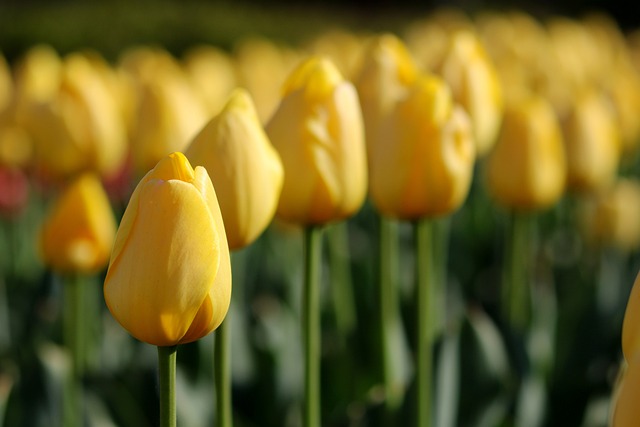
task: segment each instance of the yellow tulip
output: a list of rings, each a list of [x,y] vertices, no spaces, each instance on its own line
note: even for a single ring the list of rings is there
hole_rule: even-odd
[[[301,64],[290,76],[284,87],[284,96],[278,108],[266,126],[266,132],[281,157],[285,173],[283,188],[276,215],[287,221],[300,224],[321,224],[346,218],[353,214],[361,207],[366,195],[367,180],[366,159],[362,115],[356,91],[353,85],[345,81],[335,66],[327,59],[312,57]]]
[[[501,89],[498,76],[478,37],[469,31],[463,30],[455,33],[451,38],[450,48],[439,69],[439,73],[450,86],[455,100],[463,106],[472,120],[477,156],[483,156],[489,152],[494,145],[499,131],[503,112],[503,105]]]
[[[622,333],[622,349],[625,360],[630,361],[635,357],[640,357],[640,273],[636,278],[628,299],[623,322]]]
[[[236,84],[237,78],[233,62],[229,55],[222,50],[218,48],[203,45],[190,49],[185,56],[184,61],[185,72],[197,95],[201,97],[201,101],[206,107],[207,112],[209,116],[213,116],[219,113]]]
[[[640,358],[637,354],[631,362],[623,364],[621,374],[615,387],[611,402],[611,410],[610,427],[637,427],[639,414],[637,401],[640,397]]]
[[[616,183],[584,202],[582,216],[587,238],[596,243],[612,245],[623,251],[630,252],[640,247],[640,223],[638,219],[640,215],[640,183],[635,180],[620,178]]]
[[[94,273],[105,267],[108,261],[116,231],[116,224],[110,204],[103,187],[96,175],[88,173],[80,176],[70,184],[57,201],[43,224],[40,236],[40,250],[43,261],[55,271],[62,273]]]
[[[611,184],[616,177],[621,149],[621,143],[613,112],[604,99],[594,92],[590,91],[577,97],[572,111],[563,126],[568,168],[567,184],[570,189],[585,192],[594,192]]]
[[[195,138],[184,153],[193,166],[200,165],[206,168],[216,188],[230,249],[239,249],[248,245],[257,238],[270,223],[275,213],[283,183],[284,174],[280,158],[268,139],[259,120],[252,99],[245,89],[237,89],[232,94],[220,114],[212,119]]]
[[[560,127],[551,105],[541,97],[531,96],[520,100],[509,107],[505,113],[502,131],[496,146],[488,159],[487,172],[487,184],[494,198],[503,205],[514,210],[533,210],[545,208],[557,202],[564,192],[567,168]]]
[[[125,127],[114,97],[87,57],[81,54],[70,54],[64,61],[59,91],[48,101],[33,109],[29,122],[29,129],[34,138],[36,162],[52,175],[65,177],[86,170],[96,171],[103,176],[110,176],[121,169],[127,153],[127,144]]]
[[[217,328],[227,313],[231,295],[231,272],[229,252],[223,223],[215,191],[206,170],[202,167],[192,168],[185,156],[180,153],[174,153],[162,159],[140,182],[132,195],[119,227],[104,285],[104,295],[108,308],[116,320],[137,339],[158,346],[170,346],[197,340]]]
[[[370,191],[373,202],[383,214],[403,219],[417,219],[423,217],[431,217],[450,213],[459,207],[467,196],[473,173],[475,150],[470,120],[462,108],[454,104],[450,90],[444,81],[434,76],[427,76],[419,79],[409,93],[406,99],[401,102],[381,127],[381,132],[376,144],[371,147],[370,173]]]
[[[13,89],[13,84],[9,67],[4,57],[0,51],[0,113],[4,110],[9,103]]]
[[[195,95],[184,74],[169,67],[161,68],[156,71],[155,77],[146,82],[142,82],[139,106],[134,121],[134,126],[132,133],[131,148],[134,166],[138,172],[144,173],[153,167],[158,161],[172,152],[184,150],[190,141],[206,122],[207,117],[204,106]]]
[[[380,122],[392,111],[398,101],[406,96],[408,89],[415,81],[418,76],[416,67],[411,56],[403,42],[395,36],[388,33],[373,40],[364,53],[364,62],[355,83],[361,104],[365,128],[365,134],[368,150],[378,136]]]

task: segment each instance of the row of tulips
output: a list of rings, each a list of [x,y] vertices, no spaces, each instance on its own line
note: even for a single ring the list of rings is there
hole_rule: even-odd
[[[551,356],[529,346],[539,329],[540,311],[549,310],[533,285],[533,213],[554,207],[570,189],[580,211],[569,212],[565,227],[574,228],[583,218],[591,240],[635,250],[640,242],[636,212],[640,211],[640,191],[635,180],[618,178],[624,158],[634,156],[640,132],[640,76],[634,65],[634,53],[614,24],[599,15],[582,21],[552,20],[546,27],[524,14],[483,15],[473,22],[459,13],[439,13],[409,27],[404,39],[390,34],[359,36],[333,32],[319,37],[305,50],[283,50],[263,40],[241,45],[233,58],[211,47],[198,47],[179,61],[157,47],[129,50],[114,68],[95,53],[72,53],[61,59],[51,47],[36,46],[10,67],[0,62],[0,161],[6,181],[1,198],[7,222],[16,221],[26,200],[26,175],[47,199],[55,199],[42,227],[40,246],[43,263],[64,280],[64,340],[72,361],[65,392],[64,426],[80,425],[86,343],[83,278],[104,272],[104,300],[113,317],[135,338],[158,347],[161,425],[176,425],[175,374],[177,346],[201,339],[216,329],[215,369],[217,426],[232,425],[229,319],[223,321],[231,303],[231,252],[250,246],[275,218],[304,227],[304,283],[300,313],[304,354],[303,426],[321,425],[321,345],[320,280],[324,226],[350,218],[362,208],[367,194],[379,215],[378,333],[385,421],[395,426],[409,386],[414,394],[410,419],[418,426],[434,425],[434,411],[434,344],[448,335],[444,306],[448,277],[446,251],[453,215],[472,193],[468,208],[474,216],[494,210],[484,190],[509,213],[498,317],[505,325],[512,359],[523,353],[531,368],[515,369],[515,386],[498,418],[519,424],[529,385],[548,381],[543,365]],[[412,225],[415,246],[412,345],[414,376],[400,371],[391,360],[405,329],[397,301],[398,279],[397,219]],[[119,212],[126,205],[117,233],[111,201]]]

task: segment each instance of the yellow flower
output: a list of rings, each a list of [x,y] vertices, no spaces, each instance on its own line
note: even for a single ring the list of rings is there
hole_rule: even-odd
[[[620,178],[611,187],[607,187],[604,191],[585,201],[582,213],[582,218],[587,238],[595,243],[611,245],[623,251],[630,252],[640,247],[640,207],[640,183],[636,180]]]
[[[635,358],[640,357],[640,274],[638,274],[629,296],[623,322],[622,333],[622,349],[625,360],[631,361]]]
[[[0,51],[0,112],[4,111],[3,110],[9,103],[13,89],[13,84],[9,67],[4,57]]]
[[[443,78],[450,86],[455,100],[463,106],[471,118],[476,146],[477,156],[483,156],[489,152],[494,145],[499,131],[503,112],[503,105],[501,89],[498,76],[480,41],[472,32],[464,30],[457,32],[452,36],[450,48],[443,61],[439,71]]]
[[[448,214],[458,208],[467,196],[473,173],[475,149],[470,121],[463,109],[454,105],[450,90],[444,81],[434,76],[427,76],[419,79],[412,88],[407,98],[400,103],[382,126],[380,137],[375,145],[371,147],[370,173],[370,192],[375,205],[383,214],[403,219],[414,219]]]
[[[83,171],[89,170],[97,172],[103,176],[111,176],[122,168],[127,152],[127,143],[125,127],[115,99],[107,86],[87,57],[76,53],[68,56],[63,63],[62,76],[59,89],[48,101],[39,105],[31,110],[28,127],[34,139],[36,160],[37,164],[53,176],[64,177]]]
[[[284,174],[280,158],[268,139],[258,118],[252,99],[245,89],[237,89],[232,94],[222,112],[208,123],[192,142],[185,153],[191,164],[205,166],[216,188],[230,249],[240,249],[255,240],[269,224],[274,216],[283,182]]]
[[[610,426],[615,427],[629,427],[637,425],[638,413],[637,401],[640,396],[640,324],[640,273],[636,278],[628,300],[623,323],[622,334],[622,348],[625,361],[623,363],[618,381],[615,386],[611,401],[612,413]]]
[[[367,180],[366,159],[363,130],[362,115],[357,94],[353,85],[343,79],[335,66],[327,59],[312,57],[300,65],[289,78],[284,87],[284,97],[266,127],[267,134],[280,155],[285,173],[284,185],[276,214],[283,219],[297,224],[321,224],[346,218],[356,212],[361,206],[366,195]]]
[[[591,90],[577,97],[572,111],[564,124],[564,137],[568,166],[567,184],[570,189],[586,192],[594,192],[611,184],[616,177],[621,149],[619,133],[613,113],[604,99]]]
[[[637,427],[639,411],[637,402],[640,397],[640,360],[636,355],[635,359],[627,364],[623,364],[621,374],[615,387],[611,402],[611,412],[610,427]]]
[[[115,319],[137,339],[158,346],[170,346],[197,340],[214,330],[223,320],[229,307],[231,292],[231,274],[229,252],[223,223],[214,188],[204,167],[192,168],[185,156],[180,153],[174,153],[162,159],[140,182],[133,193],[118,230],[104,286],[104,294],[107,305]]]
[[[79,177],[69,185],[52,208],[42,227],[40,238],[41,255],[45,264],[60,273],[91,273],[99,271],[106,266],[114,241],[116,230],[116,224],[108,198],[99,180],[96,175],[87,173]]]
[[[418,74],[411,55],[401,40],[390,34],[385,34],[373,40],[364,53],[364,63],[355,82],[361,104],[365,128],[365,134],[368,149],[374,143],[374,139],[378,137],[379,126],[384,117],[392,111],[398,101],[406,96],[408,89],[416,80]]]
[[[131,150],[135,169],[139,172],[144,173],[150,169],[161,159],[174,151],[183,151],[190,141],[206,122],[207,117],[204,106],[196,96],[185,75],[169,65],[161,66],[160,62],[154,76],[141,84],[139,105],[134,118],[131,142]]]
[[[545,208],[556,203],[563,194],[567,169],[560,127],[551,105],[541,97],[531,96],[520,100],[509,107],[505,113],[502,131],[498,141],[488,160],[487,171],[487,184],[494,198],[503,205],[514,210],[533,210]]]

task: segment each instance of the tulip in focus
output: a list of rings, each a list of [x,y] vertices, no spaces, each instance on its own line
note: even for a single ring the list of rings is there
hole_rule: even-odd
[[[106,266],[114,241],[116,230],[116,224],[109,201],[100,181],[95,174],[87,173],[78,177],[65,189],[45,220],[40,235],[40,251],[44,263],[58,273],[66,274],[75,273],[89,274],[97,272]]]
[[[564,125],[564,138],[568,167],[567,184],[570,189],[582,192],[595,192],[611,184],[617,175],[621,149],[621,144],[618,130],[613,112],[606,103],[605,99],[590,91],[577,98],[573,110],[569,115]]]
[[[471,31],[459,31],[452,36],[450,47],[439,69],[439,73],[450,86],[455,100],[462,105],[469,115],[472,122],[477,156],[481,157],[488,153],[494,145],[499,132],[503,111],[502,92],[497,74],[490,59],[486,54],[480,40]]]
[[[622,332],[622,347],[624,359],[620,376],[614,390],[611,402],[611,418],[610,423],[611,427],[633,427],[637,425],[639,413],[637,402],[640,397],[640,328],[638,327],[640,320],[640,275],[638,275],[633,286],[627,305],[624,318]]]
[[[554,112],[550,104],[541,97],[531,96],[520,100],[509,107],[505,113],[502,131],[496,146],[488,159],[487,182],[490,192],[499,203],[508,208],[518,211],[525,211],[543,209],[552,205],[558,201],[564,192],[567,169],[561,131]]]
[[[205,167],[192,168],[185,156],[180,153],[173,153],[161,160],[140,182],[132,195],[119,227],[104,285],[104,294],[107,305],[114,318],[136,339],[161,347],[166,347],[198,340],[218,327],[227,313],[231,295],[231,272],[229,252],[225,231],[215,191]]]
[[[362,115],[356,91],[353,85],[345,81],[331,61],[318,57],[312,57],[301,64],[290,76],[284,87],[284,96],[278,108],[266,126],[266,132],[281,158],[285,173],[284,184],[276,215],[287,221],[304,225],[321,224],[346,218],[355,213],[361,206],[366,195],[367,181],[366,159]]]
[[[434,76],[427,76],[419,79],[411,89],[406,99],[400,102],[381,127],[380,137],[371,148],[370,173],[370,192],[374,203],[381,213],[396,218],[413,220],[424,217],[431,217],[448,214],[460,207],[468,193],[473,173],[475,150],[470,120],[462,108],[454,104],[450,90],[444,81]]]
[[[211,120],[195,138],[185,153],[191,164],[205,166],[216,188],[230,249],[239,249],[248,245],[256,239],[270,223],[275,213],[283,181],[283,171],[279,156],[268,139],[258,118],[252,99],[245,89],[236,89],[220,114]]]

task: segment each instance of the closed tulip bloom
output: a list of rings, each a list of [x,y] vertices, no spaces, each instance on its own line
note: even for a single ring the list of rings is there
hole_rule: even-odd
[[[362,115],[356,91],[352,84],[344,80],[334,65],[327,59],[312,57],[300,65],[289,78],[284,87],[284,96],[278,108],[266,126],[266,132],[281,158],[285,173],[283,188],[276,215],[287,221],[300,224],[321,224],[346,218],[355,213],[361,206],[366,195],[367,175]]]
[[[622,371],[614,390],[611,403],[612,410],[611,427],[629,427],[637,425],[638,415],[637,401],[640,396],[640,330],[638,326],[640,319],[640,275],[637,276],[627,303],[622,330],[622,348],[625,361]]]
[[[252,100],[247,91],[243,89],[237,89],[232,94],[220,114],[211,120],[195,138],[185,152],[192,165],[205,166],[216,188],[230,249],[239,249],[248,245],[256,239],[270,223],[275,213],[284,177],[283,169],[278,155],[268,139],[260,122]]]
[[[114,318],[137,339],[158,346],[171,346],[194,341],[213,331],[223,320],[229,307],[231,292],[231,273],[229,251],[223,223],[215,191],[206,170],[202,167],[192,168],[185,156],[180,153],[174,153],[162,159],[140,182],[132,195],[119,227],[104,285],[105,301]]]
[[[80,273],[96,273],[106,266],[114,241],[116,230],[116,224],[109,201],[100,181],[95,174],[87,173],[80,176],[70,184],[55,203],[51,211],[44,221],[40,236],[40,251],[44,263],[55,271],[63,274]]]
[[[521,211],[543,209],[556,203],[562,195],[565,187],[566,173],[567,169],[561,131],[552,107],[547,101],[540,97],[533,97],[524,98],[510,106],[505,113],[502,131],[498,141],[488,160],[487,175],[487,182],[490,192],[499,203],[510,209]]]
[[[617,175],[618,166],[621,149],[619,133],[613,113],[604,99],[593,92],[588,92],[577,98],[573,109],[564,125],[564,137],[568,168],[567,184],[570,189],[583,192],[594,192],[611,184]]]
[[[10,100],[13,88],[13,84],[9,67],[4,57],[0,51],[0,113],[8,105]]]
[[[439,71],[442,76],[450,86],[455,100],[462,105],[469,115],[472,122],[477,155],[482,157],[489,152],[494,145],[499,132],[503,111],[503,105],[501,89],[498,76],[478,37],[471,32],[466,30],[457,32],[452,36],[450,48],[443,61]]]
[[[640,247],[640,223],[638,219],[640,215],[640,183],[635,180],[619,178],[614,184],[586,201],[583,205],[582,217],[587,238],[597,243],[613,246],[623,251],[630,252]]]
[[[371,149],[370,174],[370,191],[373,202],[382,214],[393,217],[411,220],[448,214],[460,207],[467,195],[472,178],[475,155],[475,147],[470,120],[462,108],[454,104],[450,90],[444,81],[434,76],[427,76],[419,79],[409,93],[406,99],[399,103],[394,111],[383,124],[380,137]]]
[[[143,84],[140,96],[140,103],[136,112],[132,133],[131,148],[134,166],[138,172],[145,173],[149,170],[161,159],[175,151],[183,151],[191,140],[206,122],[207,117],[204,106],[194,93],[185,76],[181,73],[167,67],[158,69],[156,77]]]
[[[359,74],[355,81],[361,103],[365,128],[365,133],[368,148],[373,144],[373,140],[378,137],[379,126],[384,117],[392,111],[398,101],[406,96],[408,89],[415,81],[418,76],[417,70],[410,53],[400,39],[390,34],[385,34],[373,40],[364,53],[364,61]]]

